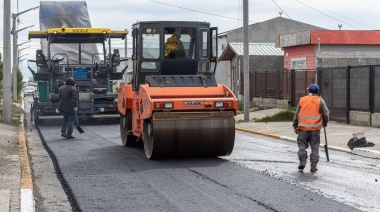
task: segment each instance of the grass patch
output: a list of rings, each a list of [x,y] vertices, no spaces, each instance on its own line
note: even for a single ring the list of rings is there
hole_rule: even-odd
[[[292,121],[294,116],[294,111],[290,109],[289,109],[282,111],[272,116],[267,116],[263,118],[260,119],[256,119],[255,122],[275,122],[288,121]]]
[[[17,117],[13,116],[11,122],[12,125],[19,126],[23,123],[22,122],[20,119],[20,117],[15,116]]]
[[[12,100],[13,103],[22,103],[22,99],[20,98],[16,100]]]

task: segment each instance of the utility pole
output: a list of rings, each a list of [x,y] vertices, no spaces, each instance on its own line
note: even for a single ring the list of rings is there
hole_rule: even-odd
[[[10,15],[11,7],[10,0],[4,0],[3,19],[3,121],[7,123],[11,123],[11,66],[11,45],[10,34],[11,30],[10,21]]]
[[[13,100],[17,100],[17,69],[18,65],[17,50],[17,35],[19,31],[29,28],[34,26],[34,25],[18,30],[16,30],[16,19],[18,16],[31,10],[37,9],[39,6],[32,8],[29,9],[16,14],[12,13],[12,25],[13,45],[13,59],[12,78],[12,92]]]
[[[248,38],[248,21],[249,23],[248,16],[249,18],[248,9],[248,0],[243,0],[243,45],[244,53],[243,64],[244,84],[244,121],[248,122],[249,121],[250,103],[250,96],[249,92],[250,86],[249,88],[250,83],[249,76],[249,59]]]
[[[7,123],[11,123],[11,67],[11,50],[10,33],[11,29],[10,24],[10,13],[11,7],[10,0],[4,0],[3,19],[3,121]]]

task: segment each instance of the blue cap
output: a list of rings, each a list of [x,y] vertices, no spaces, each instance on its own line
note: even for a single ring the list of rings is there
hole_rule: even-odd
[[[319,90],[319,86],[316,84],[310,84],[310,85],[307,89],[311,92],[318,92]]]

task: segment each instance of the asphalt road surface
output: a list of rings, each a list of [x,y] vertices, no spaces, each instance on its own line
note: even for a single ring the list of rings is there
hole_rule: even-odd
[[[172,159],[152,161],[146,158],[142,147],[126,148],[121,145],[118,125],[82,125],[85,134],[75,132],[76,140],[67,140],[60,137],[60,126],[41,126],[39,132],[29,121],[26,126],[27,138],[32,170],[37,211],[120,211],[359,211],[380,211],[380,186],[379,182],[380,168],[377,160],[330,150],[330,162],[327,162],[322,151],[318,173],[310,173],[308,164],[304,172],[298,172],[297,167],[298,163],[296,155],[297,149],[295,143],[237,131],[234,151],[230,156],[214,158]]]
[[[82,126],[86,133],[78,135],[76,140],[67,140],[59,136],[59,126],[42,126],[40,130],[43,140],[55,163],[59,178],[74,210],[91,211],[307,211],[355,211],[354,205],[344,204],[325,194],[314,187],[318,187],[318,183],[314,186],[308,184],[328,175],[322,165],[319,174],[301,173],[296,170],[297,163],[293,158],[295,153],[291,144],[243,133],[237,133],[236,145],[233,153],[230,157],[213,158],[174,159],[153,161],[146,159],[142,147],[128,148],[121,146],[118,125],[102,125],[100,126]],[[276,169],[273,164],[281,168]]]

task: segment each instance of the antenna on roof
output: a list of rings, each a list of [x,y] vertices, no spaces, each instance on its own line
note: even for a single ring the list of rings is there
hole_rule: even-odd
[[[281,18],[282,12],[280,11],[279,13]]]
[[[338,24],[339,30],[341,30],[342,24]]]

